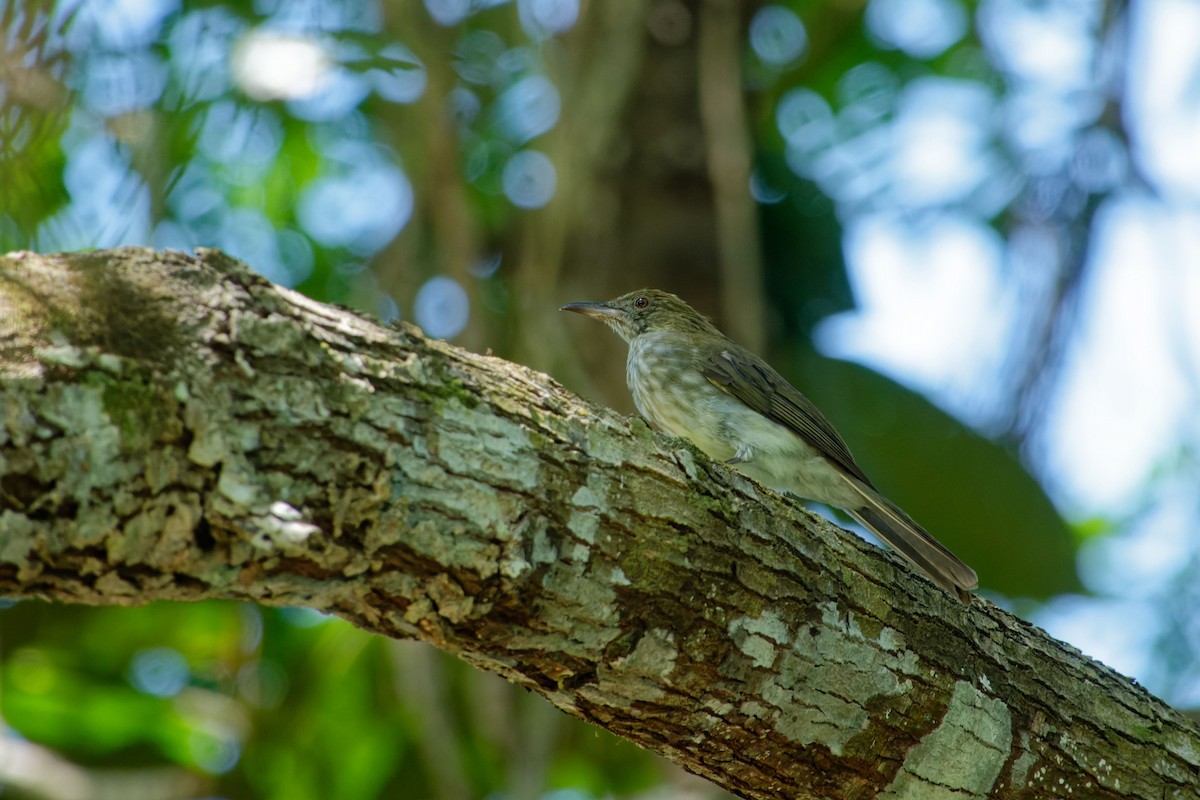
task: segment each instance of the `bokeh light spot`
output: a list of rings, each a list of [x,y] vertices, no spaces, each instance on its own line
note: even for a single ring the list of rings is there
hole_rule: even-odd
[[[185,105],[213,100],[229,90],[231,78],[228,60],[231,42],[241,33],[243,23],[224,8],[193,9],[180,17],[170,30],[166,41],[172,70],[176,75]]]
[[[176,695],[186,687],[190,678],[190,671],[187,662],[179,652],[170,648],[154,648],[141,651],[135,655],[130,666],[129,679],[133,686],[144,693],[159,697],[171,697]]]
[[[871,34],[886,47],[899,49],[916,58],[928,59],[938,56],[966,35],[969,22],[967,12],[957,0],[871,0],[866,12],[866,25]]]
[[[807,34],[801,19],[792,11],[782,6],[769,5],[760,9],[752,18],[749,28],[749,36],[752,49],[763,62],[775,66],[785,66],[799,59],[807,49]]]
[[[532,38],[544,38],[565,32],[575,25],[579,12],[579,0],[518,0],[518,13],[522,26]]]
[[[167,83],[167,64],[150,53],[132,53],[107,56],[93,56],[89,61],[89,68],[81,77],[81,94],[88,106],[103,116],[114,116],[150,107],[160,98]]]
[[[310,121],[329,121],[341,124],[361,102],[371,93],[373,87],[369,76],[338,67],[330,71],[320,90],[314,93],[286,101],[291,114],[300,119]]]
[[[781,201],[787,196],[786,192],[779,189],[770,184],[760,171],[756,169],[752,173],[749,180],[749,189],[752,197],[758,202],[765,205],[775,204]]]
[[[240,758],[241,744],[237,737],[230,732],[197,730],[191,733],[188,740],[188,750],[195,764],[210,774],[218,775],[226,773],[235,766]]]
[[[374,89],[384,99],[398,103],[412,103],[419,99],[424,93],[428,80],[426,69],[417,57],[407,48],[397,44],[390,44],[380,54],[380,60],[391,65],[386,68],[375,67],[367,71],[366,75]]]
[[[776,109],[776,122],[781,134],[790,146],[805,152],[812,152],[827,147],[834,142],[834,123],[832,110],[824,98],[813,90],[803,88],[789,90],[778,103]]]
[[[558,121],[561,105],[559,94],[553,83],[543,75],[533,75],[522,79],[510,87],[498,98],[496,110],[498,127],[510,141],[520,145],[551,129]]]
[[[883,116],[892,111],[897,101],[901,86],[900,81],[889,68],[876,62],[866,62],[849,69],[837,83],[837,99],[847,110],[852,109],[856,119],[862,122],[873,120]]]
[[[537,151],[527,150],[516,154],[509,159],[503,170],[502,181],[504,193],[514,205],[526,209],[535,209],[546,205],[555,194],[557,177],[554,165],[546,155]]]
[[[445,276],[437,276],[429,280],[418,290],[415,300],[414,316],[418,325],[432,338],[452,338],[462,331],[468,323],[470,311],[469,299],[465,290],[457,281]]]
[[[467,268],[473,277],[481,279],[486,279],[492,277],[499,269],[502,264],[503,258],[503,252],[497,251],[482,256]]]
[[[425,0],[425,6],[432,19],[440,25],[447,27],[458,24],[468,16],[471,10],[471,0]]]
[[[479,85],[491,84],[497,72],[497,66],[507,49],[503,40],[495,31],[479,29],[470,31],[464,34],[455,50],[454,69],[464,81]]]
[[[314,38],[265,30],[256,30],[250,32],[237,43],[232,54],[232,72],[234,79],[247,95],[257,100],[298,99],[316,94],[327,85],[333,65],[326,48]]]
[[[305,230],[324,245],[345,247],[356,253],[367,254],[373,253],[386,244],[400,231],[410,218],[414,203],[412,187],[404,173],[397,167],[377,162],[373,164],[366,163],[344,175],[317,178],[305,188],[298,206],[298,216]]]
[[[246,168],[254,165],[266,170],[278,153],[283,140],[283,130],[279,120],[271,110],[263,107],[249,107],[229,101],[219,101],[208,106],[197,141],[197,150],[215,162],[238,163],[240,168],[230,178],[245,177],[249,182],[261,178],[260,170]]]
[[[68,5],[69,12],[74,18],[68,31],[69,45],[73,50],[81,51],[94,47],[128,52],[149,45],[161,35],[164,22],[178,11],[179,0],[108,0],[108,2],[94,2]],[[18,14],[22,6],[17,4]]]
[[[478,116],[482,108],[482,103],[479,97],[474,92],[467,88],[459,86],[447,93],[445,101],[446,108],[450,116],[462,127],[469,126]]]

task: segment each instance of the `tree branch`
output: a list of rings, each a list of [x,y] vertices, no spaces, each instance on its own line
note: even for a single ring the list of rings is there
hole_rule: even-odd
[[[215,250],[189,255],[127,249],[79,255],[14,254],[0,260],[0,594],[99,605],[224,598],[317,608],[389,637],[422,639],[537,692],[565,711],[616,732],[745,797],[1098,798],[1194,797],[1200,781],[1200,737],[1195,726],[1129,681],[986,602],[962,606],[887,554],[632,419],[587,404],[538,372],[427,339],[409,325],[387,328],[348,310],[319,304],[269,283]]]

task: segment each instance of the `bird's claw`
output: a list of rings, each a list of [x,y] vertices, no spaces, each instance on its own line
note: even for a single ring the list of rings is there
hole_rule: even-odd
[[[749,446],[745,444],[741,444],[737,448],[734,455],[731,459],[725,461],[725,465],[734,465],[750,461],[753,455],[753,449]]]

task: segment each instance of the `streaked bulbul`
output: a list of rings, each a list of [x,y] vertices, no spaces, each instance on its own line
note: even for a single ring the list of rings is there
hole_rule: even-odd
[[[727,464],[770,487],[844,509],[942,587],[965,602],[978,584],[977,574],[875,488],[853,458],[841,437],[816,406],[761,359],[724,336],[708,319],[672,293],[646,288],[606,302],[575,302],[561,308],[603,320],[628,343],[627,382],[638,411],[656,427],[669,434],[691,440],[708,456]]]

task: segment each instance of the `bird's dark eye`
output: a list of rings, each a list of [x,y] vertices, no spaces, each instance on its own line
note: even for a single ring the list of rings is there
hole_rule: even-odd
[[[637,298],[634,302],[635,307],[641,309],[646,307],[649,305],[649,301],[646,297],[642,296]]]

